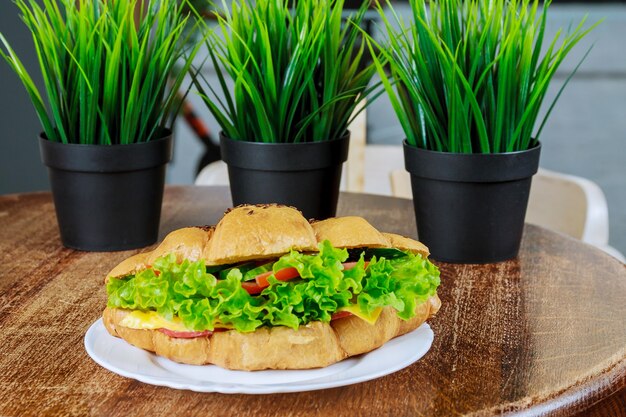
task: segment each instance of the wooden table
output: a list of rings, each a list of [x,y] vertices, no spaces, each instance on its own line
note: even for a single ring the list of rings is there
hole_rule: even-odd
[[[626,411],[626,266],[595,249],[573,240],[533,226],[527,226],[519,260],[485,266],[441,264],[443,308],[431,322],[436,336],[431,351],[414,365],[381,379],[342,388],[292,394],[251,396],[196,393],[152,386],[118,376],[96,365],[87,355],[82,344],[86,330],[100,315],[106,300],[103,279],[108,270],[135,251],[112,253],[83,253],[62,248],[49,193],[0,196],[0,416],[53,415],[269,415],[433,415],[446,416],[476,413],[480,416],[512,411],[525,415],[572,415],[586,410],[585,415],[618,416]],[[161,236],[178,227],[216,223],[230,202],[227,188],[174,187],[166,189]],[[343,193],[338,213],[362,215],[383,231],[415,235],[412,205],[408,200]]]

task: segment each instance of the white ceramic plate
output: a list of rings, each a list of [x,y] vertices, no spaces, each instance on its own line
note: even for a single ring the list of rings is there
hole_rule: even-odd
[[[369,353],[350,358],[325,368],[308,370],[274,370],[249,372],[243,371],[231,371],[212,365],[199,366],[179,364],[137,348],[118,338],[112,336],[106,331],[101,318],[88,329],[85,338],[85,348],[93,360],[105,368],[122,376],[135,379],[148,384],[202,392],[262,394],[307,391],[338,387],[366,381],[384,376],[409,366],[427,353],[433,343],[434,335],[428,324],[424,324],[413,332],[391,340],[382,347]]]

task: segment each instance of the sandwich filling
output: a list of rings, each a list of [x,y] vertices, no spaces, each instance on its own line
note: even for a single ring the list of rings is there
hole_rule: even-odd
[[[414,317],[416,306],[435,294],[440,281],[438,268],[419,254],[393,249],[336,249],[327,240],[319,243],[319,252],[311,254],[292,251],[276,260],[207,267],[203,261],[178,263],[174,254],[159,258],[148,268],[134,275],[116,279],[112,278],[107,282],[108,307],[133,310],[121,324],[127,327],[165,330],[170,336],[191,337],[208,335],[213,331],[232,329],[242,332],[251,332],[262,326],[286,326],[294,329],[313,321],[325,322],[353,314],[373,324],[384,307],[393,307],[401,319],[408,320]]]

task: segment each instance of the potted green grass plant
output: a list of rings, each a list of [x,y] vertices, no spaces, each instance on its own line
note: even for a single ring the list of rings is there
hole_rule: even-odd
[[[42,4],[33,0],[15,0],[24,21],[32,34],[45,87],[46,102],[28,72],[5,38],[0,35],[0,54],[18,75],[31,99],[44,129],[39,140],[42,159],[48,170],[62,242],[69,248],[104,251],[131,249],[151,244],[157,240],[164,184],[165,168],[172,156],[172,139],[170,127],[176,114],[176,94],[202,41],[188,48],[181,48],[189,34],[184,29],[189,18],[176,0],[78,0],[44,0]],[[171,78],[173,66],[182,62],[182,68]]]
[[[406,26],[387,1],[386,10],[379,3],[379,11],[388,35],[386,42],[380,44],[370,39],[372,48],[381,50],[381,58],[376,60],[376,66],[406,136],[404,144],[406,170],[411,174],[415,210],[419,237],[430,249],[434,258],[442,261],[468,263],[484,263],[502,261],[516,257],[519,250],[532,176],[537,172],[541,147],[539,137],[560,92],[542,120],[536,125],[550,81],[568,53],[591,29],[584,29],[584,20],[568,34],[558,33],[542,54],[549,1],[545,1],[541,10],[537,0],[432,0],[410,0],[413,24]]]
[[[343,161],[347,159],[349,144],[348,126],[361,101],[378,93],[377,86],[368,86],[376,70],[372,63],[365,60],[366,44],[359,26],[367,8],[366,3],[346,20],[342,17],[344,0],[298,0],[295,4],[287,0],[235,0],[218,13],[218,29],[208,36],[208,50],[219,81],[219,86],[214,88],[199,76],[196,84],[210,111],[221,125],[221,157],[227,163],[234,205],[246,203],[280,203],[297,207],[309,218],[327,218],[335,215]]]

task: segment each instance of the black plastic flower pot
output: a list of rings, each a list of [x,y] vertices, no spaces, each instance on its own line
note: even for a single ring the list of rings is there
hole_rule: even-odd
[[[495,263],[515,258],[519,252],[532,178],[538,169],[541,149],[541,144],[527,151],[495,154],[460,154],[429,151],[410,146],[405,140],[404,147],[405,165],[410,174],[418,233],[420,240],[428,246],[434,259],[452,263]]]
[[[69,248],[87,251],[112,251],[133,249],[147,246],[156,242],[158,235],[166,167],[172,156],[172,137],[170,131],[165,131],[161,139],[143,143],[124,145],[95,145],[65,144],[49,141],[42,135],[39,142],[42,161],[47,166],[61,238],[64,245]]]
[[[222,158],[228,166],[231,192],[234,205],[276,203],[296,207],[308,218],[323,219],[335,216],[336,212],[343,163],[347,160],[350,134],[346,133],[341,139],[308,143],[263,143],[234,140],[220,134]]]

